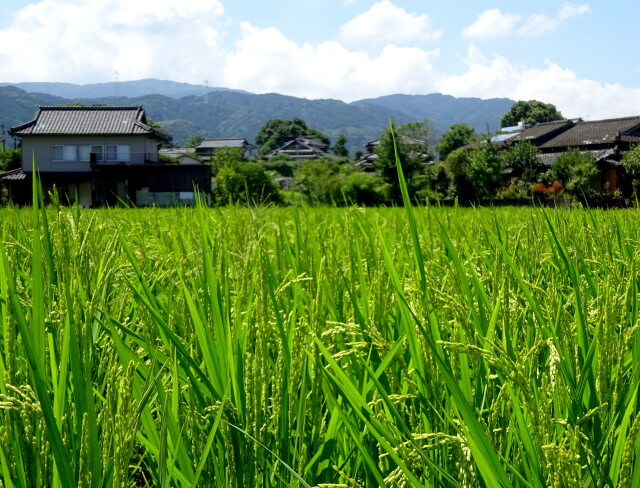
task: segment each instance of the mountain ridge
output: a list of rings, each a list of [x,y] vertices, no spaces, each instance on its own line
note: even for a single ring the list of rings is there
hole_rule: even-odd
[[[8,128],[31,120],[39,105],[55,105],[69,103],[127,105],[143,105],[149,118],[157,122],[172,134],[176,143],[184,144],[190,135],[200,134],[207,137],[246,137],[251,142],[262,125],[272,118],[301,118],[309,125],[326,134],[334,142],[341,133],[348,138],[348,147],[351,153],[362,148],[365,143],[380,136],[392,120],[399,124],[430,119],[436,137],[456,122],[466,122],[480,133],[492,132],[498,128],[500,117],[516,102],[505,98],[488,99],[470,98],[457,98],[444,94],[410,95],[397,94],[359,100],[348,103],[334,99],[317,99],[313,100],[274,93],[255,94],[238,90],[216,89],[202,86],[152,80],[157,88],[163,88],[165,94],[138,94],[149,80],[138,80],[138,82],[113,82],[100,85],[99,90],[106,91],[105,85],[119,84],[116,89],[124,94],[114,96],[69,98],[57,96],[59,84],[21,84],[31,89],[48,90],[55,93],[32,92],[21,88],[16,84],[0,84],[0,123]],[[208,88],[204,93],[193,93],[183,96],[170,96],[165,93],[176,93],[176,86],[184,92]],[[112,86],[106,92],[112,93],[116,87]]]

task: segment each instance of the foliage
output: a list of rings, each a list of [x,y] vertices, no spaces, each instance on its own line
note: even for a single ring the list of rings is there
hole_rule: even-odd
[[[487,199],[495,196],[502,182],[502,160],[496,145],[488,141],[471,150],[469,154],[467,177],[473,185],[475,199]]]
[[[539,150],[527,140],[521,140],[510,146],[503,156],[504,163],[504,167],[513,169],[515,173],[525,182],[539,182],[545,168],[538,158]]]
[[[5,149],[4,151],[0,151],[0,172],[7,171],[15,169],[20,168],[22,164],[22,160],[21,149]]]
[[[212,167],[214,173],[220,168],[224,166],[236,166],[240,164],[244,161],[244,150],[241,148],[224,147],[218,149],[211,155],[209,163]]]
[[[194,134],[189,137],[186,142],[184,146],[185,147],[189,148],[193,148],[197,146],[202,143],[205,139],[205,136],[204,136],[200,134]]]
[[[464,148],[460,148],[453,151],[448,155],[445,161],[444,166],[451,182],[449,193],[452,197],[467,201],[474,199],[474,192],[473,185],[468,176],[469,164],[469,157],[470,151]]]
[[[212,195],[214,200],[217,204],[242,203],[254,205],[268,203],[278,203],[282,201],[278,186],[260,163],[252,162],[244,162],[239,164],[226,164],[217,168],[213,181]]]
[[[426,168],[425,172],[420,177],[420,188],[417,192],[416,199],[419,203],[425,200],[440,200],[446,198],[450,189],[451,181],[444,164],[432,164]]]
[[[158,162],[161,164],[179,164],[179,160],[176,158],[162,154],[158,154]]]
[[[501,127],[509,127],[517,125],[520,121],[528,125],[534,125],[538,123],[549,122],[557,120],[562,120],[564,117],[553,104],[548,104],[535,100],[528,101],[517,101],[502,117],[500,123]]]
[[[317,139],[329,145],[329,138],[316,129],[311,128],[302,120],[298,118],[287,120],[278,118],[270,120],[260,128],[256,136],[256,143],[258,146],[258,154],[262,156],[275,149],[281,146],[288,141],[300,136],[305,136]]]
[[[565,189],[574,196],[588,195],[591,191],[591,184],[593,179],[598,173],[598,169],[592,156],[581,152],[574,148],[566,151],[560,155],[548,172],[547,178],[551,181],[557,181],[562,184]]]
[[[441,161],[444,161],[451,152],[477,140],[477,136],[474,129],[465,123],[456,123],[451,126],[448,131],[442,135],[436,147]]]
[[[177,144],[173,141],[173,137],[167,130],[162,127],[162,125],[150,119],[147,119],[147,125],[153,129],[156,133],[162,140],[159,146],[159,148],[165,149],[178,147]]]
[[[432,161],[431,145],[432,133],[428,120],[420,122],[414,122],[398,126],[393,121],[380,139],[380,143],[375,150],[378,157],[374,163],[374,167],[384,182],[389,185],[391,201],[397,203],[401,202],[401,197],[396,166],[396,153],[403,170],[411,194],[417,192],[419,181],[418,176],[424,169],[425,164]]]
[[[293,160],[288,154],[278,154],[266,160],[261,160],[260,162],[267,171],[273,171],[284,177],[293,177],[295,169],[302,165],[300,161]]]
[[[632,178],[631,183],[633,189],[634,195],[636,198],[640,197],[640,145],[636,145],[624,154],[622,158],[621,163],[626,173]]]
[[[348,157],[348,150],[346,146],[347,140],[346,136],[340,135],[337,139],[331,150],[334,154],[340,157]]]
[[[363,172],[352,164],[346,163],[341,164],[337,161],[332,159],[319,159],[304,162],[294,173],[294,187],[304,195],[306,201],[311,204],[334,205],[356,204],[363,205],[376,205],[385,203],[388,198],[389,186],[377,175]]]

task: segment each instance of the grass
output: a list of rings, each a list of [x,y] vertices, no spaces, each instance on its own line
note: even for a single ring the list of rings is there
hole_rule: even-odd
[[[213,486],[350,486],[536,487],[555,486],[638,486],[640,343],[638,319],[640,214],[633,211],[427,208],[383,209],[335,208],[113,209],[89,210],[36,206],[32,209],[0,208],[0,478],[2,487]]]

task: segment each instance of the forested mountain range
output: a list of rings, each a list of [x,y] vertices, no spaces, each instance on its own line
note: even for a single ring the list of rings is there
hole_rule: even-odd
[[[8,128],[31,120],[38,106],[69,103],[127,105],[143,105],[149,118],[156,121],[172,134],[176,143],[182,144],[192,135],[199,134],[209,137],[246,137],[250,142],[264,123],[273,118],[301,118],[309,125],[328,135],[333,142],[342,133],[348,138],[348,146],[351,152],[362,148],[365,143],[378,137],[393,119],[400,124],[430,118],[436,136],[447,130],[449,126],[457,122],[466,122],[480,134],[498,129],[500,117],[516,102],[503,98],[498,99],[458,98],[439,94],[421,95],[393,95],[356,101],[350,103],[329,99],[311,100],[277,94],[252,94],[247,92],[156,80],[141,80],[137,82],[117,82],[92,85],[77,85],[54,83],[28,83],[0,86],[0,124]]]

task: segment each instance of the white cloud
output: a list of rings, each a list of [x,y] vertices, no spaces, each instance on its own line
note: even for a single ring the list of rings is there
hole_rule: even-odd
[[[509,36],[513,33],[517,25],[521,24],[516,33],[524,37],[536,37],[556,30],[562,22],[590,11],[589,4],[579,4],[565,3],[556,13],[555,17],[551,17],[541,14],[535,14],[528,17],[525,21],[521,23],[522,17],[515,14],[503,13],[498,9],[491,9],[482,13],[473,24],[463,29],[464,37],[482,40]]]
[[[88,0],[81,2],[74,0],[44,0],[28,5],[15,13],[11,25],[0,32],[0,46],[15,46],[16,50],[0,50],[0,78],[4,81],[63,81],[86,82],[111,80],[117,70],[121,79],[135,79],[155,75],[179,80],[187,71],[203,80],[211,69],[203,59],[214,57],[219,53],[219,34],[215,27],[223,14],[223,7],[219,0],[135,0]]]
[[[521,20],[521,16],[501,12],[498,8],[487,10],[480,15],[475,22],[463,30],[463,37],[479,39],[487,39],[503,37],[510,35],[513,31],[517,23]]]
[[[506,97],[518,100],[538,99],[547,103],[554,103],[566,117],[586,117],[594,119],[640,114],[640,88],[604,83],[578,77],[574,71],[561,67],[552,61],[546,60],[544,68],[540,69],[513,62],[502,56],[495,56],[489,60],[482,56],[478,49],[472,45],[466,60],[468,70],[460,75],[446,75],[441,77],[434,86],[438,90],[454,96],[470,96],[486,98],[497,97]]]
[[[559,20],[566,20],[589,12],[590,8],[588,4],[576,4],[566,3],[557,11],[557,16]]]
[[[518,29],[518,34],[527,37],[535,37],[556,30],[558,26],[558,21],[541,14],[536,14],[529,17],[525,23]]]
[[[361,50],[350,51],[337,41],[324,42],[317,45],[305,44],[299,45],[289,40],[276,28],[260,29],[246,22],[241,24],[242,33],[235,50],[226,60],[224,78],[226,86],[235,87],[261,93],[274,91],[309,98],[323,98],[330,97],[350,100],[392,93],[422,93],[434,80],[432,62],[439,54],[438,50],[427,51],[416,47],[402,47],[387,45],[375,57]]]
[[[418,41],[439,39],[442,35],[442,30],[434,30],[429,15],[410,13],[401,8],[396,6],[390,0],[382,0],[375,4],[368,10],[343,25],[340,30],[340,38],[346,42],[383,44],[390,43],[404,43]]]

